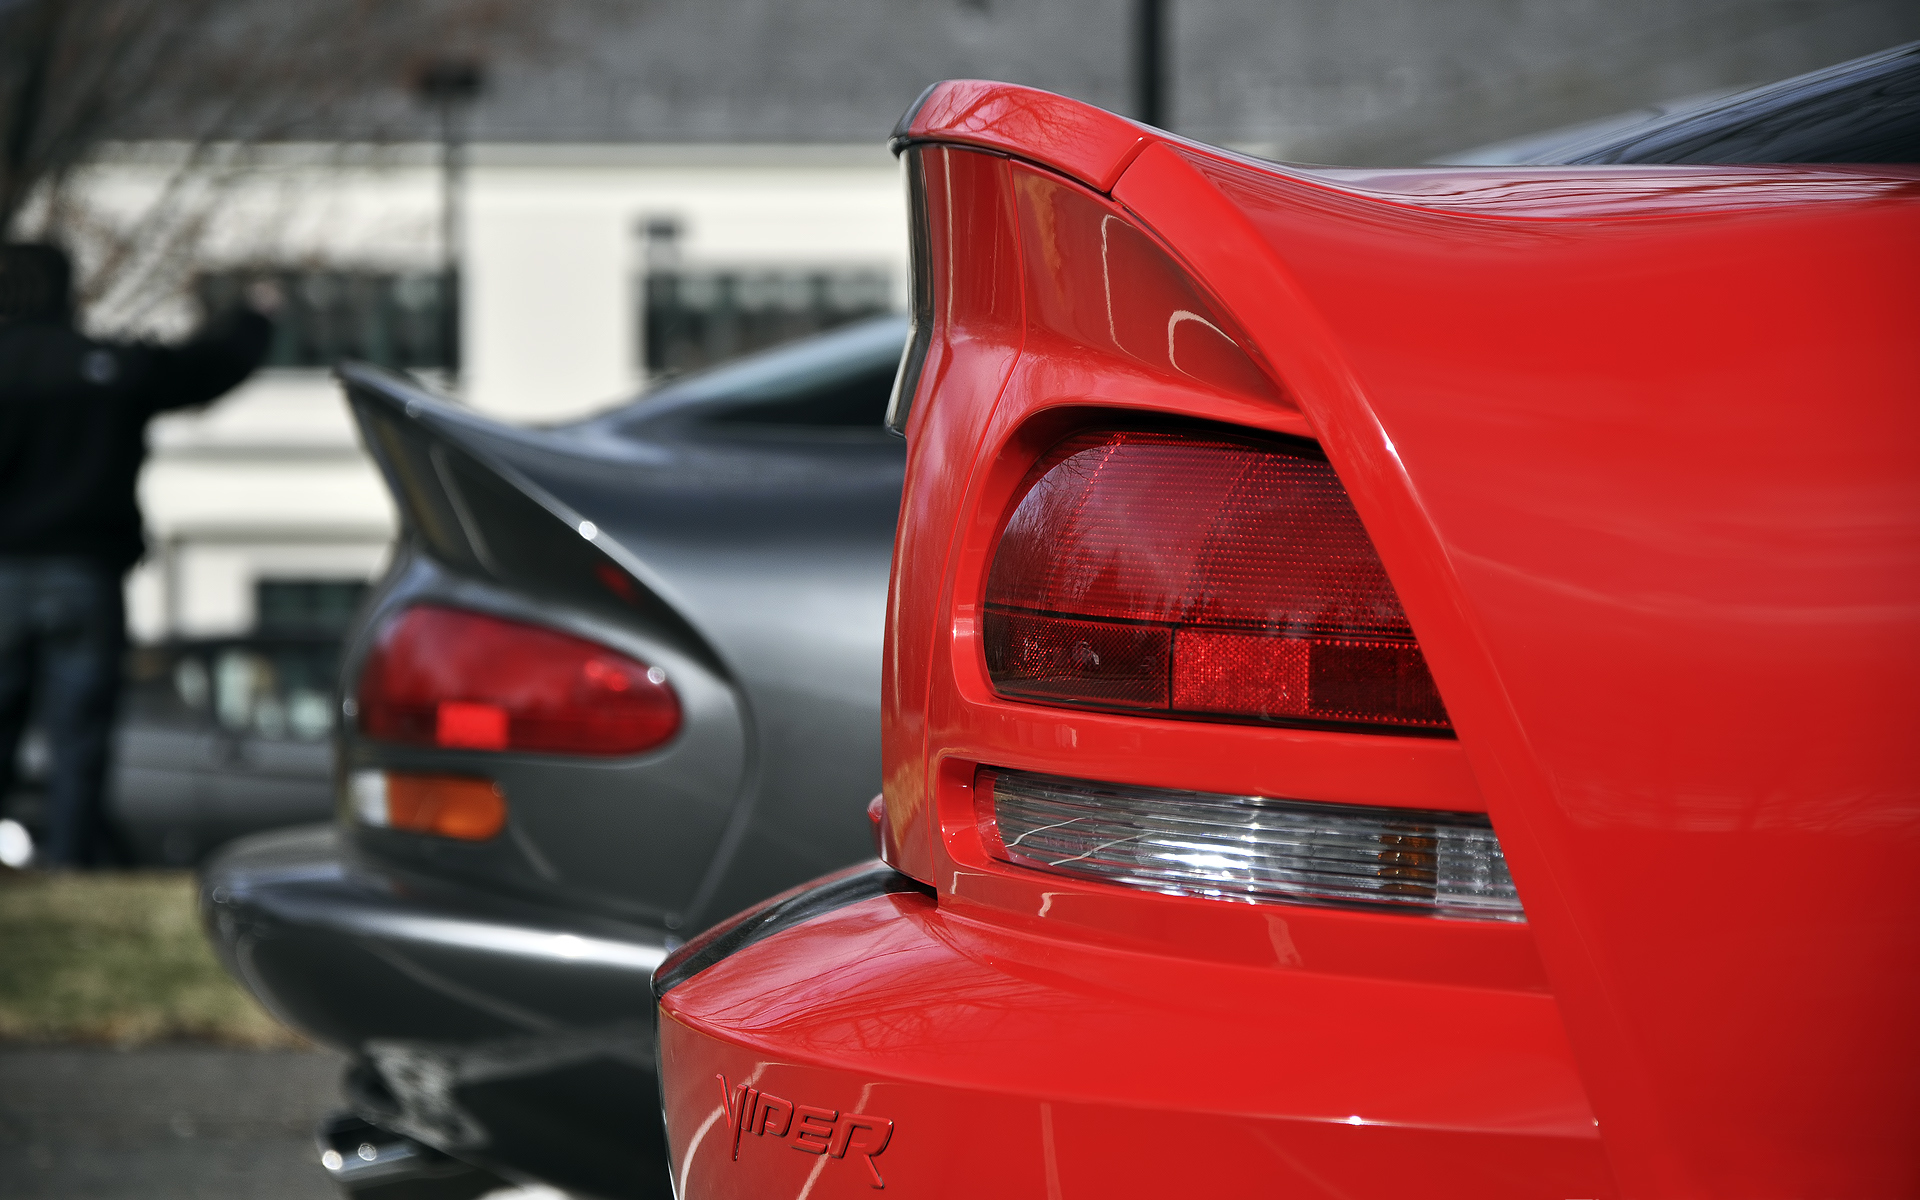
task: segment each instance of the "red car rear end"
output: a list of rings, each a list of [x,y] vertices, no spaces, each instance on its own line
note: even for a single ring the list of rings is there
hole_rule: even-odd
[[[660,1049],[675,1187],[693,1197],[1261,1195],[1315,1197],[1884,1197],[1920,1194],[1920,911],[1911,882],[1920,845],[1920,469],[1919,171],[1902,167],[1630,167],[1297,171],[1190,144],[1058,97],[990,83],[935,88],[902,130],[916,214],[917,331],[896,404],[911,450],[887,628],[884,794],[873,809],[886,866],[830,878],[714,930],[662,967]]]

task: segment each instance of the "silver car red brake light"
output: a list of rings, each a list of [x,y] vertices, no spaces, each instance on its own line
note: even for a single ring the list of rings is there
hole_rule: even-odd
[[[610,756],[639,754],[665,745],[682,727],[682,708],[663,670],[599,644],[552,629],[467,610],[424,604],[407,609],[383,625],[363,665],[357,699],[360,727],[369,737],[386,742],[471,750]]]

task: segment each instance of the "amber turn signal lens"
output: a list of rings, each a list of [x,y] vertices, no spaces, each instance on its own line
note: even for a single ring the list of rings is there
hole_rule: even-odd
[[[500,832],[506,821],[506,804],[497,784],[487,779],[464,776],[373,771],[354,772],[351,781],[351,798],[354,814],[365,825],[470,841],[488,840]]]

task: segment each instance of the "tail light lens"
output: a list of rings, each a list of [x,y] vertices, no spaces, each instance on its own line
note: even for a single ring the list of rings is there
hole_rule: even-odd
[[[1002,695],[1049,702],[1243,719],[1447,731],[1451,727],[1402,606],[1346,493],[1325,458],[1307,443],[1159,430],[1094,432],[1068,438],[1036,464],[997,546],[985,597],[984,644],[990,679]]]
[[[655,748],[670,739],[681,725],[681,709],[664,671],[598,644],[541,627],[462,610],[424,605],[408,609],[384,628],[367,659],[359,682],[358,713],[361,728],[371,738],[400,743],[483,750],[507,750],[586,755],[629,755]]]
[[[460,776],[359,770],[351,777],[351,801],[355,815],[363,824],[470,841],[489,840],[505,826],[507,807],[498,787],[492,780]]]
[[[1009,863],[1161,892],[1232,900],[1371,907],[1441,916],[1519,921],[1525,918],[1501,848],[1486,816],[1474,814],[1285,800],[1106,784],[982,767],[975,784],[981,831],[992,855]]]

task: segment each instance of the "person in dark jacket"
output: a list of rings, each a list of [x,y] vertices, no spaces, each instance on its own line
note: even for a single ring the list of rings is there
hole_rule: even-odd
[[[20,738],[35,703],[52,752],[47,787],[49,835],[42,862],[59,868],[104,865],[126,861],[107,816],[104,795],[113,724],[120,694],[125,633],[122,580],[145,550],[135,484],[146,454],[146,425],[158,413],[207,404],[243,381],[263,359],[273,330],[267,315],[249,308],[227,314],[178,347],[91,340],[73,327],[70,260],[57,246],[9,244],[0,247],[0,798],[10,792]]]

